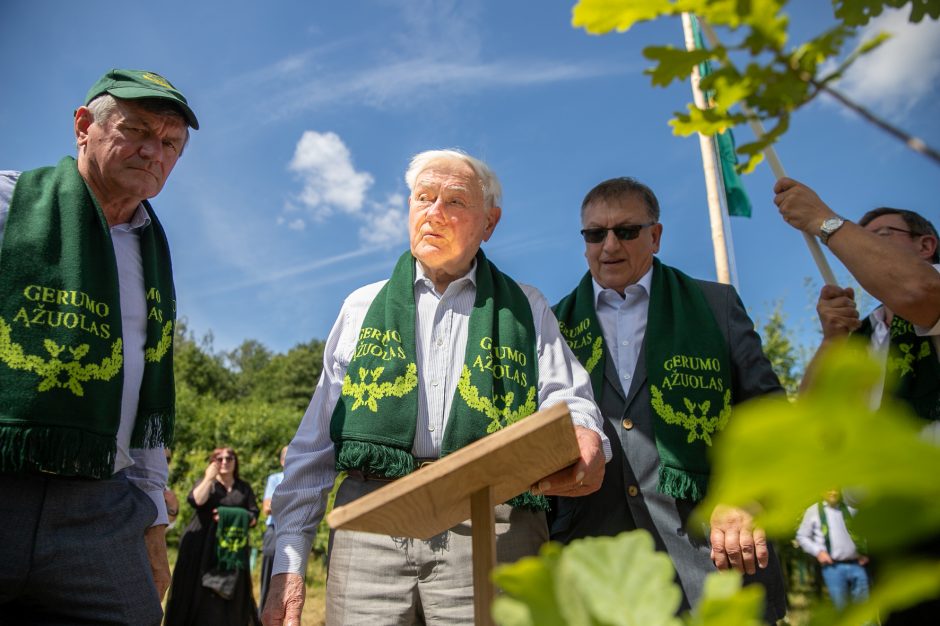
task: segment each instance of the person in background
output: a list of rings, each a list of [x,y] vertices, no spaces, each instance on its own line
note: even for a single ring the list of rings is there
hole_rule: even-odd
[[[270,474],[267,479],[262,504],[262,513],[266,516],[262,552],[262,566],[260,578],[260,609],[263,611],[272,570],[276,543],[276,521],[272,511],[272,499],[277,487],[284,479],[284,470]],[[280,451],[279,462],[282,468],[284,467],[288,447],[284,446]]]
[[[247,530],[255,525],[259,511],[254,493],[250,485],[239,477],[237,453],[230,447],[220,447],[213,450],[203,477],[189,493],[188,502],[195,510],[195,514],[181,537],[166,609],[165,626],[241,626],[259,624],[257,607],[253,595],[248,553]]]
[[[179,501],[174,491],[167,485],[164,489],[164,499],[166,506],[168,523],[167,530],[174,526],[179,513]],[[170,448],[164,448],[167,465],[169,466],[172,458],[172,452]]]
[[[869,579],[865,568],[869,559],[864,553],[864,544],[852,530],[852,519],[856,513],[855,509],[847,506],[838,490],[831,490],[825,493],[824,500],[817,503],[807,509],[797,533],[797,540],[801,548],[816,559],[820,565],[823,579],[833,604],[840,610],[845,608],[849,602],[860,603],[869,597]]]

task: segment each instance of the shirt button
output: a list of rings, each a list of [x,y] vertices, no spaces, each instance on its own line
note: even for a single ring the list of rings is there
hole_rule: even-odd
[[[629,345],[629,341],[627,340],[623,340],[622,343],[623,346],[627,346]]]
[[[628,418],[626,418],[622,420],[622,427],[626,430],[630,430],[633,428],[634,424],[632,420]]]
[[[439,382],[435,380],[436,381],[432,381],[432,383],[431,383],[433,387],[437,387],[439,384]]]
[[[623,374],[623,379],[625,380],[629,380],[631,377],[631,375],[627,373]]]
[[[443,342],[444,343],[442,338],[439,338],[437,341],[437,345],[439,346],[443,346]]]
[[[435,430],[435,427],[432,425],[429,425],[428,429],[431,433],[432,432]]]
[[[630,485],[627,490],[629,495],[629,496],[634,497],[638,495],[639,491],[638,487],[635,485]]]

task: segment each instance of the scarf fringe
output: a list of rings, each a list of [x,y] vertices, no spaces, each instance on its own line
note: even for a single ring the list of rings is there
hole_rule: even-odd
[[[547,497],[540,495],[534,495],[528,491],[523,493],[511,499],[507,502],[510,506],[522,508],[534,512],[543,511],[547,511],[551,508]]]
[[[357,470],[367,473],[379,475],[391,478],[399,478],[413,472],[416,468],[416,463],[414,458],[410,453],[395,447],[369,442],[350,440],[344,440],[336,444],[336,471]]]
[[[174,431],[175,417],[173,409],[169,408],[147,414],[138,414],[130,443],[130,447],[148,449],[160,447],[170,447],[174,439]]]
[[[697,503],[704,499],[707,490],[708,476],[703,474],[698,474],[660,464],[658,483],[658,491],[677,499],[686,499]]]
[[[60,426],[33,426],[4,424],[0,426],[0,473],[21,473],[35,471],[49,472],[63,476],[81,476],[95,478],[104,478],[112,475],[116,454],[116,444],[114,436],[97,434],[75,428]]]

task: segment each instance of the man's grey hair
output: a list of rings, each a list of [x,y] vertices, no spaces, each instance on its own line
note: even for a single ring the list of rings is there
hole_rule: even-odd
[[[486,163],[469,155],[460,149],[443,149],[441,150],[430,150],[419,153],[413,157],[405,174],[405,180],[410,191],[413,192],[418,175],[427,168],[431,162],[442,159],[459,160],[470,166],[481,183],[484,197],[484,208],[488,210],[494,207],[500,206],[502,189],[500,182],[495,174]]]
[[[936,229],[930,221],[914,211],[889,207],[880,207],[866,212],[859,221],[859,225],[864,227],[877,218],[886,215],[899,215],[904,221],[910,231],[912,236],[931,236],[940,243],[940,238]],[[933,264],[940,262],[940,245],[930,260]]]
[[[597,201],[607,202],[619,200],[626,197],[639,197],[646,206],[648,217],[654,222],[659,222],[660,208],[658,200],[651,188],[635,179],[630,177],[618,177],[601,182],[588,192],[582,201],[581,210],[582,218],[587,206]]]
[[[143,98],[133,100],[136,104],[151,113],[158,115],[167,115],[175,117],[184,123],[185,137],[183,146],[180,151],[180,157],[189,139],[189,126],[185,117],[177,107],[165,99],[157,98]],[[117,105],[117,98],[107,93],[98,96],[88,103],[87,108],[91,111],[95,123],[101,125],[105,124],[113,114]]]

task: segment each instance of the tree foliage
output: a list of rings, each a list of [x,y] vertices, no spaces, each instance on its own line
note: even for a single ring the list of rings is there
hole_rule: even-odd
[[[170,482],[181,503],[179,522],[168,537],[176,539],[193,514],[193,509],[186,501],[186,495],[202,477],[212,450],[220,446],[231,446],[238,453],[240,477],[251,484],[260,504],[267,476],[281,469],[278,462],[280,449],[292,439],[312,394],[322,367],[322,341],[314,340],[296,346],[285,354],[275,354],[258,341],[248,339],[230,353],[214,351],[211,333],[198,340],[186,327],[185,320],[180,321],[174,349],[177,402],[176,432]]]
[[[647,71],[654,85],[663,86],[688,77],[699,63],[708,59],[718,62],[721,67],[702,79],[701,88],[713,95],[711,108],[702,111],[690,102],[686,113],[677,113],[670,122],[676,134],[685,135],[697,132],[711,135],[753,120],[772,123],[767,133],[753,142],[740,145],[736,150],[747,158],[740,169],[750,172],[763,158],[763,150],[777,141],[788,129],[792,113],[825,91],[878,126],[940,163],[940,154],[919,140],[888,124],[831,87],[858,58],[882,44],[889,36],[881,33],[863,42],[837,63],[847,45],[856,39],[859,29],[888,7],[901,8],[910,6],[910,22],[940,18],[940,0],[832,0],[837,25],[800,44],[789,46],[789,19],[783,10],[786,0],[580,0],[573,9],[572,24],[594,34],[627,31],[637,23],[690,12],[710,24],[730,30],[735,38],[734,43],[714,45],[710,49],[688,51],[670,46],[649,46],[642,53],[657,64]],[[737,106],[743,107],[744,113],[732,109]]]
[[[805,362],[800,353],[800,349],[794,342],[786,327],[786,317],[782,311],[782,302],[777,302],[767,319],[763,324],[758,323],[762,340],[763,352],[768,359],[789,397],[795,397],[800,384],[805,367]]]

